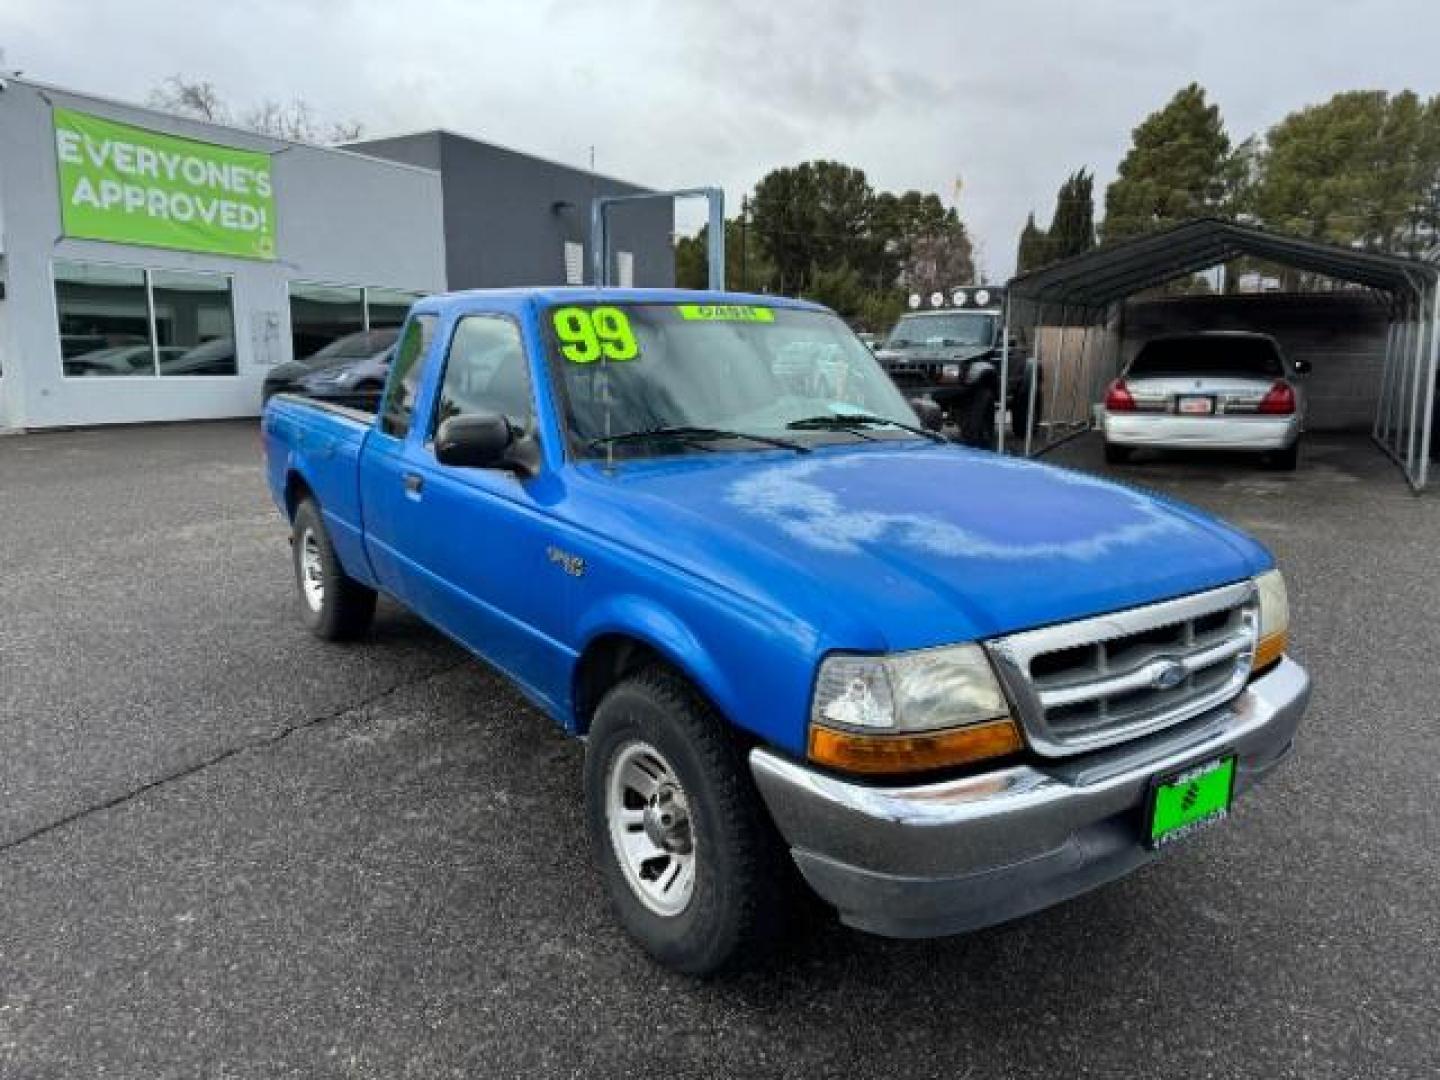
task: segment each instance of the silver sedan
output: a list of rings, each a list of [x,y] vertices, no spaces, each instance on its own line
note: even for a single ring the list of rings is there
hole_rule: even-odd
[[[1295,469],[1304,418],[1304,396],[1298,378],[1310,370],[1305,361],[1287,362],[1277,342],[1267,335],[1244,332],[1211,332],[1158,337],[1147,342],[1124,372],[1107,390],[1103,411],[1106,462],[1122,463],[1138,448],[1198,448],[1263,452],[1275,468]]]

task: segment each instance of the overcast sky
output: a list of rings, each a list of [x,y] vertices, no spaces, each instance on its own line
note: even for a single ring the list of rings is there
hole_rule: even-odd
[[[733,205],[770,168],[821,156],[862,167],[877,188],[932,190],[951,200],[957,176],[964,180],[959,205],[991,278],[1012,270],[1016,237],[1030,208],[1045,223],[1059,182],[1076,166],[1095,168],[1099,202],[1137,122],[1189,81],[1199,80],[1220,106],[1233,139],[1263,130],[1297,107],[1355,87],[1440,93],[1440,4],[1433,0],[1173,0],[988,0],[893,0],[867,4],[852,0],[674,0],[502,3],[483,0],[247,0],[242,4],[183,0],[3,0],[0,37],[6,66],[66,87],[142,102],[152,86],[173,73],[212,80],[237,107],[265,98],[303,97],[327,117],[358,119],[373,136],[440,126],[576,165],[586,165],[593,144],[599,171],[656,188],[721,183]]]

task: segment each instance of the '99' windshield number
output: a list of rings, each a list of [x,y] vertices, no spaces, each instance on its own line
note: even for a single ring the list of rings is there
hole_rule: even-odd
[[[588,309],[572,306],[557,309],[553,314],[553,326],[563,356],[572,363],[587,364],[603,359],[611,361],[628,361],[637,357],[639,350],[627,313],[615,307],[602,306]]]

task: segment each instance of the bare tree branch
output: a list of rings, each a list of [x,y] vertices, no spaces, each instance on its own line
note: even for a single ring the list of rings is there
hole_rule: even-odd
[[[270,137],[317,145],[331,145],[358,140],[364,132],[363,124],[355,120],[338,121],[318,119],[312,106],[302,98],[294,98],[288,103],[265,99],[233,116],[217,88],[209,81],[189,79],[180,75],[172,75],[151,91],[147,101],[151,107],[175,114],[213,122],[235,122],[240,126]]]

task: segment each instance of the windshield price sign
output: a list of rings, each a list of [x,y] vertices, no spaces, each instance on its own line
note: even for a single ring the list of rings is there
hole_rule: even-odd
[[[729,321],[770,323],[774,321],[774,311],[768,308],[740,305],[682,305],[678,309],[681,319],[688,321]]]
[[[552,322],[562,355],[571,362],[579,364],[593,363],[598,360],[621,361],[634,360],[640,351],[627,314],[622,309],[606,306],[587,308],[571,306],[557,309],[553,312]]]

